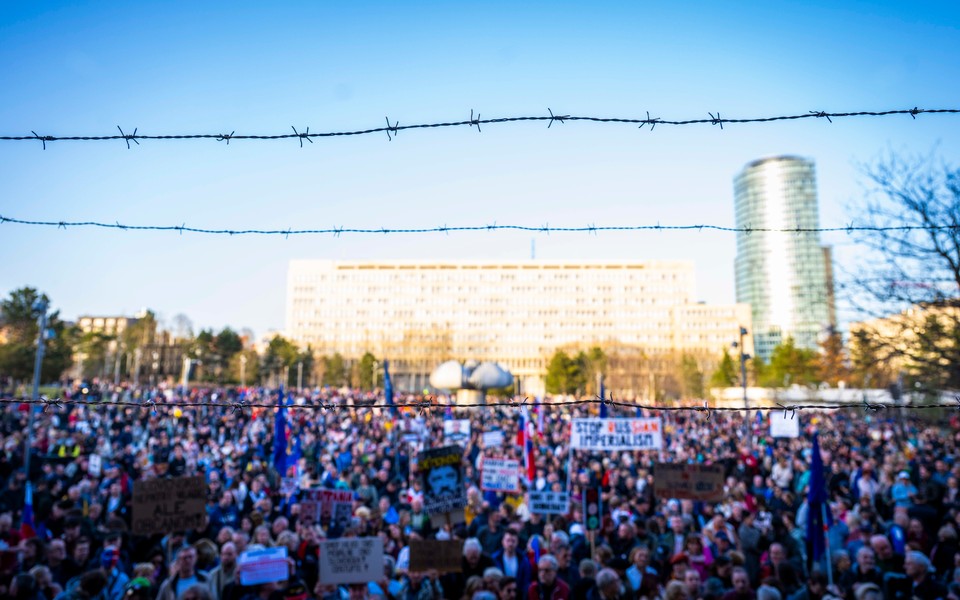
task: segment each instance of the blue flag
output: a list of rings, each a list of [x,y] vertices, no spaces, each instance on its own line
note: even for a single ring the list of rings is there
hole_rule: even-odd
[[[607,418],[608,414],[607,407],[604,401],[606,398],[606,393],[604,383],[604,378],[602,374],[598,374],[599,384],[599,397],[601,401],[600,410],[599,414],[600,418]]]
[[[383,360],[384,380],[384,390],[386,403],[391,407],[391,415],[396,416],[398,412],[394,400],[394,392],[391,378],[389,372],[389,365],[387,360]]]
[[[828,500],[825,481],[824,468],[820,451],[819,434],[815,433],[813,438],[808,495],[808,512],[806,538],[810,550],[809,554],[811,562],[816,563],[822,559],[827,550],[826,530],[832,523],[832,519],[828,505]]]
[[[287,445],[288,447],[286,413],[282,385],[278,391],[277,402],[278,409],[275,415],[274,442],[274,467],[281,476],[286,476],[287,466]]]

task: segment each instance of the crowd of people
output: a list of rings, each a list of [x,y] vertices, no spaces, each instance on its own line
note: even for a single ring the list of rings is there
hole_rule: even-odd
[[[570,419],[597,415],[597,406],[534,407],[532,444],[535,472],[528,489],[570,491],[571,502],[565,514],[534,514],[525,495],[481,491],[479,466],[484,457],[524,458],[517,443],[518,413],[516,408],[450,409],[436,405],[398,410],[366,406],[383,396],[348,391],[306,390],[287,411],[288,449],[297,448],[295,471],[279,472],[275,459],[275,409],[248,405],[269,404],[276,394],[263,390],[102,387],[99,404],[67,389],[62,406],[35,407],[28,473],[24,453],[30,406],[8,398],[0,404],[0,597],[20,599],[243,600],[303,599],[344,600],[831,600],[960,600],[960,460],[960,423],[955,416],[923,420],[908,411],[800,411],[800,437],[772,438],[766,414],[688,411],[647,414],[664,419],[661,451],[570,452]],[[208,491],[203,527],[144,536],[132,531],[132,491],[138,480],[201,475]],[[445,446],[443,421],[452,417],[471,420],[470,437],[461,442],[467,503],[462,519],[439,520],[426,513],[416,457],[421,449]],[[384,552],[383,574],[374,581],[335,586],[318,579],[318,549],[323,538],[380,537]],[[654,489],[658,461],[721,465],[726,480],[722,501],[707,502],[658,497]],[[818,431],[828,496],[827,559],[813,560],[807,532],[810,512],[807,500],[813,433]],[[349,523],[338,528],[300,515],[304,489],[352,490],[353,502]],[[246,551],[286,547],[288,579],[249,587],[240,583],[238,561]],[[459,572],[411,571],[410,543],[421,539],[462,540]],[[587,489],[600,489],[602,520],[598,531],[587,531],[582,502]],[[481,434],[500,429],[506,442],[495,448],[482,448]],[[294,473],[295,486],[284,486],[284,477]],[[612,409],[610,417],[634,417]]]

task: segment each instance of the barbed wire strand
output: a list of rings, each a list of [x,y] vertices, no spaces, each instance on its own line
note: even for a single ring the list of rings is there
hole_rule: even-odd
[[[76,227],[112,229],[128,231],[154,231],[236,236],[243,235],[275,235],[287,237],[294,235],[317,235],[330,234],[338,237],[344,234],[418,234],[462,232],[513,231],[540,233],[580,233],[658,231],[711,231],[746,234],[775,233],[793,234],[879,232],[944,231],[960,232],[960,224],[869,226],[851,224],[833,227],[806,227],[778,228],[725,226],[710,224],[666,225],[658,223],[654,225],[592,225],[567,227],[546,225],[538,226],[493,223],[485,225],[449,226],[401,228],[373,227],[336,227],[301,229],[236,229],[192,227],[183,223],[179,225],[136,225],[98,221],[30,220],[0,215],[0,224],[64,228]]]
[[[629,409],[639,409],[655,412],[683,412],[706,413],[708,418],[714,412],[747,413],[756,411],[767,412],[783,412],[785,419],[789,414],[792,419],[799,410],[862,410],[868,413],[876,413],[887,409],[913,411],[941,409],[960,410],[960,395],[954,404],[940,402],[931,404],[901,405],[867,402],[786,404],[778,402],[773,406],[710,406],[707,402],[697,406],[666,406],[654,404],[634,403],[620,400],[593,398],[542,402],[537,405],[546,410],[561,407],[600,405]],[[237,399],[225,402],[195,401],[179,402],[158,402],[153,399],[138,401],[104,400],[84,400],[42,397],[35,400],[31,398],[0,398],[0,405],[18,404],[43,406],[45,412],[50,408],[64,408],[68,406],[139,408],[154,411],[159,408],[165,407],[170,409],[212,407],[237,411],[245,409],[274,409],[280,406],[275,402],[248,402]],[[315,404],[285,404],[284,408],[293,410],[332,411],[346,412],[364,409],[411,409],[420,412],[433,410],[488,408],[511,408],[532,407],[527,398],[520,400],[448,405],[438,404],[428,401],[400,403],[377,402],[352,405],[337,404],[332,402]]]
[[[118,126],[120,134],[87,136],[71,135],[41,135],[32,130],[30,135],[0,135],[0,141],[41,141],[43,150],[48,142],[63,141],[102,141],[123,140],[130,150],[130,141],[138,145],[140,140],[212,140],[226,142],[228,146],[231,140],[274,140],[297,139],[302,148],[304,139],[310,142],[314,139],[379,134],[386,133],[389,141],[393,140],[400,131],[408,130],[459,127],[476,127],[478,132],[482,132],[481,125],[503,124],[525,122],[546,122],[549,129],[555,123],[580,122],[635,125],[642,129],[647,124],[652,132],[655,126],[719,125],[722,131],[725,125],[816,119],[826,119],[830,124],[835,119],[858,117],[883,117],[895,115],[909,115],[914,119],[921,114],[958,114],[959,108],[925,109],[915,107],[910,109],[840,112],[810,111],[806,113],[765,117],[731,118],[721,118],[720,113],[707,112],[708,117],[680,120],[675,120],[652,117],[647,113],[645,118],[583,116],[556,114],[548,107],[548,115],[521,116],[481,119],[479,112],[471,111],[470,118],[465,120],[404,125],[386,120],[386,125],[367,129],[310,133],[308,128],[302,133],[292,126],[293,133],[271,134],[236,134],[236,130],[229,133],[181,134],[154,135],[138,133],[138,129],[134,129],[132,134],[127,134]]]

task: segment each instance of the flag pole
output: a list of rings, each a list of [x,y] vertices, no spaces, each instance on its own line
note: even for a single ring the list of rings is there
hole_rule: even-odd
[[[833,584],[832,562],[831,557],[830,545],[828,533],[828,520],[826,503],[821,503],[821,511],[823,522],[825,549],[826,571],[828,582],[828,586],[832,586]]]

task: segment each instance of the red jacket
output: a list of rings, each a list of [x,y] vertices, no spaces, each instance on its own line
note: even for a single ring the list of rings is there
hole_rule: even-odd
[[[570,587],[562,580],[557,578],[553,587],[552,594],[548,597],[541,597],[541,584],[537,581],[530,585],[528,592],[528,600],[569,600],[570,596]]]

